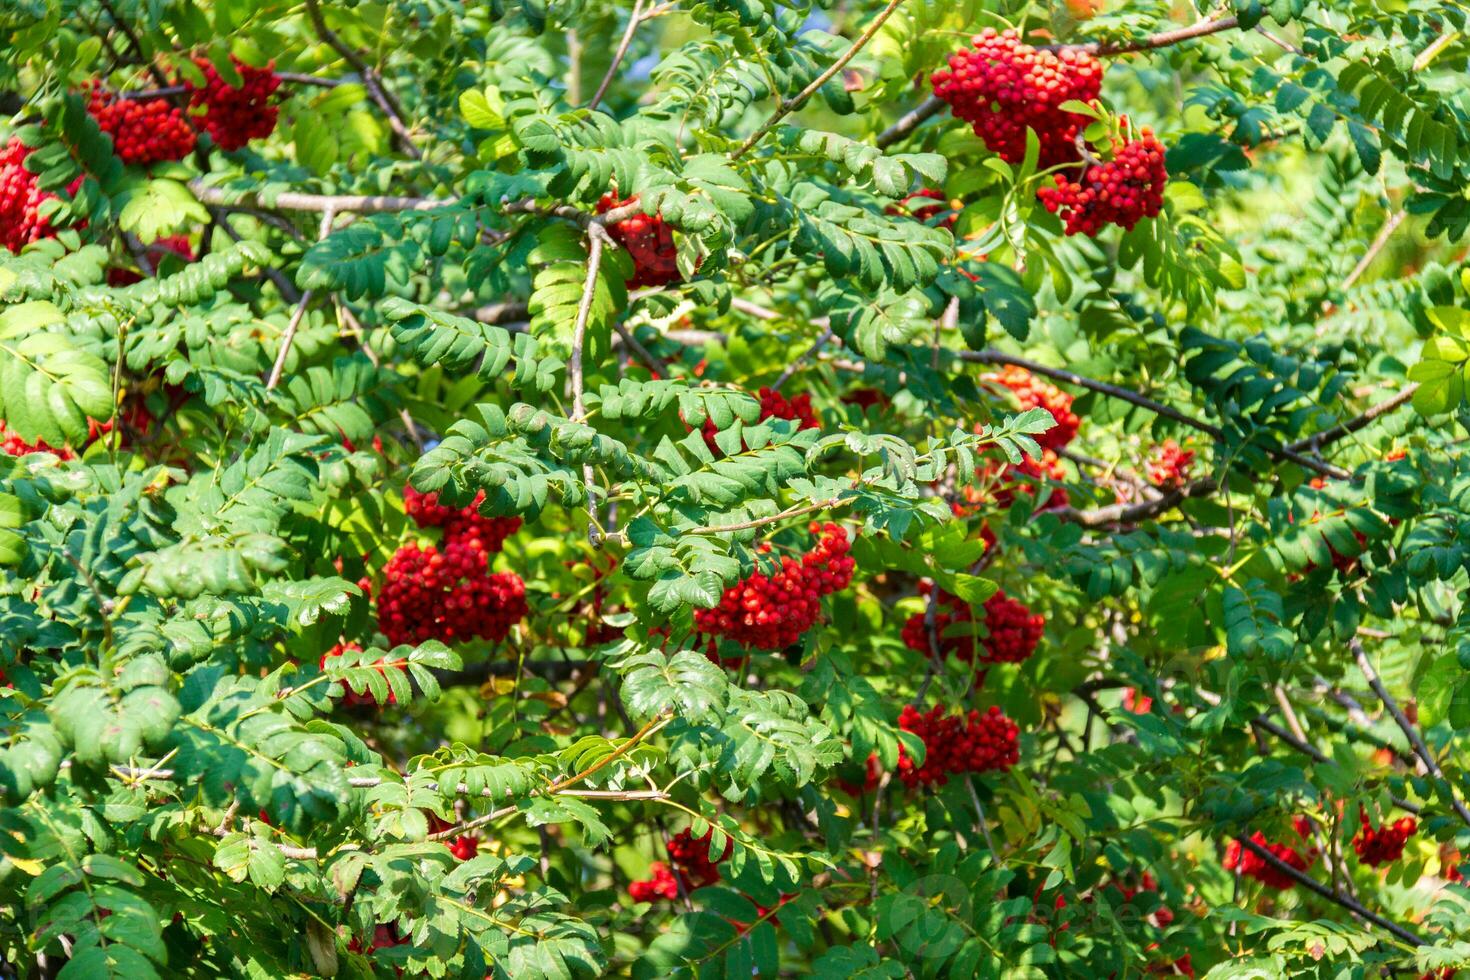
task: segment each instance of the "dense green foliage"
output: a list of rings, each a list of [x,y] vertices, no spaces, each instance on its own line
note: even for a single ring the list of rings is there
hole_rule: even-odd
[[[1428,0],[1227,0],[1214,8],[1152,0],[897,0],[882,2],[427,0],[15,0],[1,9],[0,98],[17,163],[0,170],[0,226],[8,188],[36,188],[35,241],[0,258],[0,947],[7,977],[283,976],[1368,977],[1470,969],[1470,895],[1455,865],[1470,848],[1470,411],[1468,7]],[[930,95],[929,75],[982,28],[1011,26],[1028,42],[1095,54],[1107,72],[1077,153],[1107,153],[1109,133],[1148,126],[1168,150],[1162,214],[1071,237],[1039,201],[1038,134],[1008,163]],[[391,565],[461,539],[413,512],[426,492],[476,527],[517,528],[480,568],[512,626],[399,643],[385,608],[418,602]],[[727,588],[815,548],[816,520],[842,529],[857,569],[812,591],[821,616],[784,650],[754,650],[708,626]],[[901,710],[1002,711],[1019,726],[1019,759],[912,785],[927,748]],[[184,159],[142,164],[88,112],[90,83],[185,112],[201,135]],[[235,121],[201,116],[199,91],[248,83],[265,66],[280,74],[273,131],[226,151]],[[1045,621],[1035,653],[979,658],[997,589]],[[1375,868],[1360,822],[1387,829],[1412,813],[1416,831]],[[1062,391],[1017,401],[1018,372]],[[709,831],[708,857],[669,857]]]

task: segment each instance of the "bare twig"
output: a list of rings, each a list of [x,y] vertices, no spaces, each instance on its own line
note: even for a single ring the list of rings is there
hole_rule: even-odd
[[[876,139],[876,145],[880,148],[885,148],[903,139],[924,122],[943,111],[946,103],[938,97],[931,95],[913,109],[903,115],[892,125],[881,132]]]
[[[836,75],[857,55],[901,4],[904,0],[890,0],[884,8],[833,64],[793,98],[782,100],[777,109],[731,156],[731,160],[738,160],[757,145],[761,139],[777,125],[784,117],[802,106],[832,78]]]
[[[393,95],[382,83],[377,71],[370,65],[348,44],[327,25],[316,0],[305,0],[306,11],[318,35],[347,61],[360,76],[369,95],[382,111],[404,150],[415,159],[422,159],[422,153],[414,142],[404,121],[402,107]]]
[[[1390,216],[1386,221],[1363,255],[1343,282],[1341,289],[1346,290],[1352,287],[1365,272],[1386,245],[1393,233],[1407,216],[1407,212],[1401,209]]]
[[[1413,946],[1426,946],[1426,941],[1415,933],[1380,915],[1369,910],[1356,900],[1324,885],[1290,865],[1280,860],[1274,853],[1245,837],[1237,837],[1238,843],[1275,870],[1318,895],[1341,906],[1360,918],[1387,931],[1397,938]]]
[[[1411,400],[1418,387],[1418,383],[1412,383],[1384,401],[1372,406],[1353,418],[1287,445],[1287,449],[1293,451],[1314,451],[1366,427],[1379,418],[1395,410]]]
[[[807,350],[791,362],[782,372],[771,386],[772,390],[777,391],[809,360],[817,354],[831,339],[833,335],[833,329],[829,324]]]
[[[305,290],[295,308],[282,337],[280,349],[266,380],[266,390],[272,390],[279,383],[291,346],[307,307],[313,296],[313,290]],[[324,239],[330,233],[335,214],[331,208],[323,212],[319,230],[318,239]]]
[[[635,0],[627,26],[606,72],[587,107],[589,110],[596,109],[616,76],[642,18],[643,0]]]
[[[1389,692],[1369,660],[1360,641],[1356,637],[1349,641],[1349,648],[1373,691],[1393,718],[1430,774],[1443,785],[1443,790],[1452,807],[1463,823],[1470,827],[1470,811],[1460,799],[1416,727],[1407,717]]]
[[[284,192],[267,198],[253,190],[236,192],[206,185],[198,180],[190,182],[190,188],[198,200],[207,205],[221,207],[245,206],[266,209],[318,212],[332,211],[362,214],[411,210],[429,210],[452,205],[456,202],[451,199],[400,196],[324,195],[290,192]]]

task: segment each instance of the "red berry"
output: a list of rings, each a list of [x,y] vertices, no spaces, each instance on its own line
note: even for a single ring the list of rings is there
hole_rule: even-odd
[[[1402,855],[1407,840],[1417,832],[1417,820],[1411,816],[1406,816],[1395,822],[1375,829],[1371,826],[1367,812],[1360,807],[1360,831],[1352,841],[1355,852],[1362,863],[1375,867],[1397,861]]]
[[[682,281],[677,265],[677,250],[671,229],[661,216],[638,213],[609,225],[606,229],[615,242],[627,250],[635,265],[635,274],[625,283],[629,289],[644,287],[659,287]],[[595,211],[600,214],[633,203],[637,200],[636,196],[620,201],[610,192],[601,198]]]
[[[1019,730],[1015,723],[994,706],[984,713],[972,710],[966,714],[946,715],[944,708],[938,705],[923,713],[908,704],[899,715],[899,727],[920,737],[925,745],[925,758],[922,766],[916,766],[901,742],[898,763],[898,776],[909,788],[945,784],[951,774],[976,773],[1007,770],[1019,762],[1018,741]]]
[[[1009,389],[1023,412],[1038,407],[1045,409],[1053,416],[1055,423],[1051,428],[1035,437],[1037,443],[1044,449],[1059,451],[1066,447],[1076,436],[1080,426],[1080,419],[1072,410],[1074,397],[1051,384],[1034,376],[1024,368],[1007,364],[999,372],[985,375],[982,380],[994,383]]]
[[[1224,868],[1258,880],[1272,889],[1283,890],[1291,888],[1295,883],[1293,879],[1270,864],[1256,853],[1242,846],[1239,840],[1231,840],[1221,861]],[[1251,835],[1250,840],[1273,855],[1283,863],[1299,871],[1306,871],[1315,860],[1316,853],[1315,848],[1308,849],[1306,856],[1288,843],[1271,843],[1259,830]],[[1310,826],[1304,818],[1296,817],[1293,823],[1299,837],[1306,841],[1310,832]]]
[[[1064,222],[1067,235],[1083,234],[1093,238],[1109,223],[1130,229],[1141,219],[1156,217],[1162,210],[1165,185],[1168,179],[1163,146],[1145,128],[1138,140],[1113,141],[1112,160],[1085,167],[1080,165],[1069,172],[1056,173],[1053,187],[1042,187],[1036,195],[1047,210],[1057,214]]]
[[[972,635],[945,635],[951,626],[974,622],[974,609],[955,596],[942,592],[938,602],[948,610],[937,612],[935,625],[940,655],[952,655],[967,662],[1012,663],[1024,661],[1032,655],[1044,632],[1045,618],[1032,612],[1023,604],[998,591],[984,602],[984,624],[988,635],[982,638]],[[930,654],[926,614],[921,612],[911,616],[903,626],[902,637],[907,646],[925,656]]]
[[[232,56],[232,61],[242,80],[239,87],[228,85],[208,59],[197,57],[193,60],[206,80],[201,88],[186,80],[184,84],[191,106],[204,111],[197,119],[217,145],[228,151],[239,150],[251,140],[270,136],[276,125],[279,111],[272,98],[282,82],[269,66],[259,69],[248,66]]]
[[[1001,32],[988,28],[972,38],[973,49],[951,55],[948,69],[937,70],[930,78],[936,95],[949,104],[956,117],[968,122],[990,150],[1012,164],[1024,160],[1028,128],[1036,132],[1040,147],[1039,166],[1044,169],[1077,160],[1076,136],[1090,123],[1089,117],[1060,108],[1066,101],[1092,102],[1099,97],[1103,67],[1093,56],[1069,48],[1053,54],[1022,43],[1014,29]]]
[[[25,169],[24,162],[32,151],[22,143],[18,137],[12,137],[0,152],[0,245],[17,254],[26,245],[44,238],[54,237],[56,233],[48,218],[39,214],[40,205],[57,196],[40,188],[38,176]],[[81,180],[80,176],[68,190],[74,193]]]
[[[845,530],[837,524],[811,523],[810,532],[819,536],[814,548],[798,559],[783,555],[779,570],[769,574],[759,571],[726,589],[718,606],[694,611],[696,628],[711,637],[724,636],[750,649],[781,650],[792,645],[821,618],[820,597],[846,588],[850,584],[856,563],[849,555],[850,544]],[[761,550],[769,554],[769,545],[763,545]]]
[[[1195,455],[1195,451],[1182,449],[1174,440],[1168,439],[1157,448],[1148,468],[1148,478],[1152,484],[1163,489],[1178,489],[1188,482]]]
[[[162,161],[181,160],[193,151],[196,141],[196,132],[184,112],[165,98],[139,99],[119,98],[93,81],[89,89],[88,111],[102,130],[112,136],[115,154],[126,164],[147,165]]]
[[[471,507],[456,511],[439,505],[435,494],[420,495],[410,489],[405,492],[406,509],[423,526],[443,526],[444,534],[439,547],[408,544],[398,549],[383,570],[384,581],[376,596],[380,629],[392,644],[419,643],[432,638],[449,643],[481,637],[499,643],[528,612],[524,582],[514,573],[490,573],[489,555],[500,550],[506,537],[520,526],[519,518],[484,518]]]

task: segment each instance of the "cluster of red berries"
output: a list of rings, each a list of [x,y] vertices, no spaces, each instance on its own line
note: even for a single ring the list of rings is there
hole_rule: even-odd
[[[519,518],[483,518],[472,507],[457,511],[438,505],[436,494],[414,495],[412,504],[407,504],[411,491],[405,493],[406,505],[422,526],[442,526],[445,533],[438,547],[409,544],[399,548],[384,568],[384,583],[376,598],[380,629],[392,644],[419,643],[433,638],[449,643],[481,637],[498,643],[528,613],[524,582],[516,574],[489,572],[490,555],[500,550],[506,537],[519,527]]]
[[[1232,840],[1227,846],[1222,862],[1223,868],[1258,880],[1269,887],[1279,890],[1290,889],[1295,883],[1292,878],[1272,865],[1253,851],[1243,847],[1239,840]],[[1250,840],[1273,855],[1281,862],[1298,871],[1306,871],[1315,860],[1317,850],[1313,846],[1304,854],[1289,843],[1271,843],[1259,830],[1251,835]],[[1305,817],[1300,816],[1293,818],[1293,826],[1302,841],[1309,841],[1311,832],[1310,824]]]
[[[1055,423],[1051,428],[1035,437],[1037,443],[1044,449],[1059,451],[1066,447],[1077,435],[1081,420],[1072,410],[1073,396],[1034,375],[1024,368],[1007,364],[999,372],[985,375],[982,379],[1009,389],[1023,412],[1040,407],[1052,415]]]
[[[31,443],[27,442],[14,432],[7,430],[4,422],[0,419],[0,453],[12,456],[24,456],[29,454],[42,452],[54,454],[63,459],[69,459],[74,458],[74,454],[68,449],[64,447],[58,448],[52,447],[42,440]]]
[[[1025,455],[1019,464],[996,458],[989,458],[976,469],[978,482],[984,486],[966,485],[960,491],[962,499],[954,502],[952,508],[957,517],[969,517],[988,505],[1004,510],[1011,507],[1020,493],[1038,497],[1046,486],[1051,488],[1040,508],[1045,510],[1067,507],[1070,499],[1066,489],[1060,484],[1067,476],[1058,456],[1051,449],[1043,450],[1040,460]]]
[[[1168,178],[1163,147],[1145,127],[1137,140],[1114,141],[1111,160],[1092,162],[1079,166],[1071,176],[1065,172],[1055,174],[1053,187],[1041,187],[1037,197],[1047,210],[1058,215],[1064,221],[1066,234],[1095,236],[1106,224],[1115,224],[1130,230],[1140,219],[1156,217],[1162,209],[1165,184]]]
[[[1352,842],[1355,852],[1362,863],[1375,867],[1397,861],[1402,855],[1406,841],[1417,832],[1417,820],[1411,816],[1406,816],[1395,822],[1376,829],[1371,826],[1367,812],[1360,807],[1360,830]]]
[[[682,277],[677,266],[677,251],[671,228],[661,216],[638,213],[610,225],[606,229],[614,241],[627,250],[635,265],[634,275],[626,282],[627,288],[660,287],[680,281]],[[599,214],[636,202],[636,196],[621,201],[609,192],[600,199],[596,209]]]
[[[908,704],[899,715],[899,727],[920,737],[925,746],[925,758],[922,766],[917,766],[900,743],[898,776],[909,789],[921,785],[941,785],[947,782],[950,774],[1008,770],[1018,762],[1018,726],[995,706],[983,713],[973,709],[966,714],[947,715],[944,708],[938,705],[923,713]]]
[[[1336,549],[1324,533],[1322,538],[1329,551],[1332,565],[1339,574],[1345,575],[1353,571],[1358,563],[1358,557],[1343,554]],[[1326,490],[1327,483],[1324,477],[1314,477],[1308,484],[1312,490]],[[1353,534],[1360,550],[1366,547],[1368,538],[1364,533],[1354,529]],[[1315,523],[1321,519],[1321,511],[1313,511],[1307,523]],[[1304,571],[1309,574],[1317,568],[1316,563],[1308,563]]]
[[[937,227],[954,228],[960,213],[942,191],[931,188],[922,188],[905,197],[901,201],[886,208],[885,213],[890,215],[906,217],[926,223],[945,214],[943,219],[937,222]]]
[[[342,698],[342,704],[351,707],[378,705],[374,696],[368,689],[359,694],[344,684],[345,689]],[[326,670],[329,660],[334,660],[349,652],[361,652],[362,648],[353,642],[335,644],[330,650],[322,655],[319,661],[319,669]],[[390,689],[387,696],[387,704],[396,704],[396,696]],[[378,671],[386,675],[383,667],[377,666]]]
[[[956,596],[941,591],[939,602],[949,609],[937,612],[935,624],[941,656],[954,656],[966,662],[1015,663],[1028,659],[1034,652],[1044,632],[1045,617],[1031,612],[1024,604],[999,591],[984,601],[984,625],[988,635],[978,639],[980,650],[976,650],[977,638],[970,635],[945,635],[951,626],[974,622],[974,609]],[[926,656],[930,653],[926,614],[921,612],[910,616],[902,629],[902,639],[908,647]],[[920,587],[927,593],[927,582]]]
[[[788,400],[780,392],[768,387],[762,387],[758,393],[760,404],[760,420],[775,418],[799,422],[798,429],[810,429],[821,428],[814,409],[810,393],[802,393]],[[714,454],[720,451],[715,441],[718,430],[713,421],[707,418],[703,430],[704,441]]]
[[[184,112],[165,98],[135,99],[119,98],[94,81],[89,90],[88,111],[102,130],[112,136],[115,154],[126,164],[148,165],[156,162],[181,160],[193,151],[198,136]]]
[[[1168,439],[1157,447],[1148,467],[1148,478],[1153,485],[1162,489],[1178,489],[1188,482],[1196,454],[1193,450],[1183,449],[1174,439]]]
[[[455,836],[450,841],[448,846],[454,857],[461,861],[467,861],[477,856],[480,842],[478,836],[472,833]],[[437,834],[448,830],[454,825],[430,813],[428,821],[429,833]]]
[[[40,189],[38,176],[25,169],[24,162],[31,152],[17,137],[12,137],[0,153],[0,245],[17,254],[25,245],[56,235],[49,218],[40,214],[42,204],[56,195]],[[73,192],[80,183],[80,176],[68,191]]]
[[[709,847],[713,830],[707,831],[702,837],[694,838],[688,828],[671,838],[667,848],[673,867],[664,862],[654,862],[650,867],[651,877],[645,880],[632,882],[629,887],[630,896],[637,902],[651,902],[659,898],[676,899],[682,889],[686,894],[720,881],[722,877],[718,865],[726,860],[731,853],[732,843],[728,838],[722,855],[716,860],[709,859]]]
[[[198,120],[217,145],[227,151],[239,150],[253,139],[265,138],[275,130],[279,111],[272,98],[282,82],[270,66],[259,68],[248,66],[232,56],[232,62],[241,79],[239,87],[232,86],[221,77],[212,63],[206,58],[195,58],[195,63],[205,79],[202,87],[185,80],[184,85],[192,107],[203,110]]]
[[[956,116],[970,124],[989,149],[1011,164],[1023,162],[1028,128],[1036,132],[1040,147],[1039,166],[1043,169],[1077,160],[1076,140],[1090,122],[1090,117],[1061,108],[1068,101],[1090,103],[1099,96],[1104,69],[1096,57],[1069,47],[1057,52],[1039,50],[1020,41],[1017,31],[988,28],[972,38],[973,49],[951,55],[947,67],[932,74],[931,81],[935,94],[949,105]]]
[[[459,541],[478,540],[481,549],[490,554],[502,550],[504,541],[519,530],[522,524],[521,517],[486,517],[480,514],[478,509],[484,498],[483,490],[477,494],[469,507],[453,508],[439,503],[437,492],[421,493],[407,485],[404,490],[405,513],[421,528],[432,527],[443,527],[445,541]]]
[[[718,606],[694,611],[697,630],[712,637],[723,636],[750,649],[781,650],[793,644],[821,617],[820,598],[849,586],[855,569],[846,530],[834,523],[811,522],[809,532],[819,537],[814,548],[797,559],[782,555],[780,569],[769,575],[760,571],[726,589]],[[759,550],[768,554],[771,547],[767,544]]]
[[[354,935],[348,942],[347,949],[351,952],[362,954],[383,948],[389,948],[406,944],[412,940],[410,936],[399,936],[395,925],[389,924],[385,925],[381,924],[376,926],[371,944],[365,944],[362,938]]]
[[[839,778],[838,783],[839,787],[850,795],[857,796],[873,791],[880,785],[883,773],[882,764],[876,752],[869,754],[863,765],[863,780],[861,784],[855,783]]]

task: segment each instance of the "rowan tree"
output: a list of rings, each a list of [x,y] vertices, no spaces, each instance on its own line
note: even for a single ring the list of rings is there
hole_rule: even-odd
[[[1143,977],[1447,977],[1470,967],[1470,603],[1470,310],[1466,8],[1430,0],[726,2],[22,0],[0,14],[0,612],[0,974],[19,977]]]

